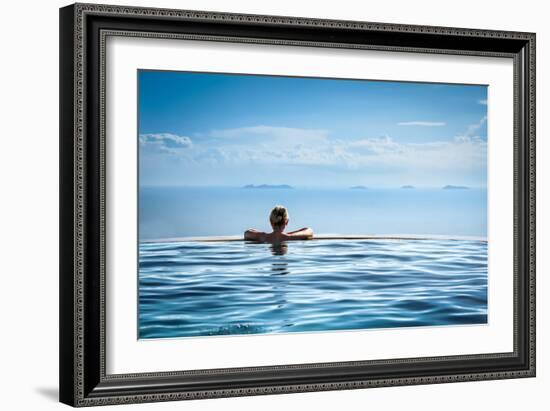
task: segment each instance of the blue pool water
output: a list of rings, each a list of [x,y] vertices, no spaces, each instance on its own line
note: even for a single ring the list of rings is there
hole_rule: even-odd
[[[236,241],[208,243],[204,242],[141,243],[139,257],[139,338],[157,338],[269,333],[279,333],[366,329],[394,327],[474,324],[487,324],[487,243],[483,241],[463,240],[318,240],[293,242],[277,246]]]

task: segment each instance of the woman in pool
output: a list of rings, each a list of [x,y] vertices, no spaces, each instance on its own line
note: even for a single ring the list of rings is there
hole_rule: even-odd
[[[269,217],[273,232],[269,233],[259,231],[255,229],[250,229],[244,232],[244,236],[245,240],[249,240],[262,242],[277,243],[284,241],[297,240],[308,240],[313,238],[313,230],[310,228],[304,228],[294,231],[286,233],[284,231],[289,221],[289,217],[287,209],[283,206],[278,205],[273,208]]]

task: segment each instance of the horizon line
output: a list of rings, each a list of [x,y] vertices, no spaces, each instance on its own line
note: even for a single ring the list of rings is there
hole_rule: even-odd
[[[248,188],[245,186],[254,186],[254,188],[263,188],[260,186],[273,186],[273,187],[281,190],[288,189],[363,189],[367,190],[372,189],[445,189],[445,187],[453,187],[457,189],[487,189],[487,185],[478,186],[463,184],[426,185],[405,184],[393,186],[381,186],[358,184],[353,184],[342,186],[293,185],[284,183],[278,184],[271,184],[265,183],[255,184],[230,185],[226,185],[214,184],[210,185],[168,184],[138,184],[139,188],[236,188],[243,189]],[[281,186],[287,186],[290,188],[276,188]]]

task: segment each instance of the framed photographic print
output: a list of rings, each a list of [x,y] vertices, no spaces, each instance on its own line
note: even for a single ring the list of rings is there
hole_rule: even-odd
[[[82,4],[60,9],[60,202],[61,206],[60,329],[60,401],[81,406],[528,377],[535,375],[535,34],[529,33]]]

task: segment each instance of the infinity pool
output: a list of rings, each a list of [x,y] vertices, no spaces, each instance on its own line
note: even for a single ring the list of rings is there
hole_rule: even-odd
[[[406,240],[370,239],[366,240],[320,240],[292,242],[278,246],[240,241],[212,242],[177,242],[141,243],[139,249],[139,335],[140,339],[246,334],[308,332],[418,326],[487,324],[487,242],[471,240]]]

